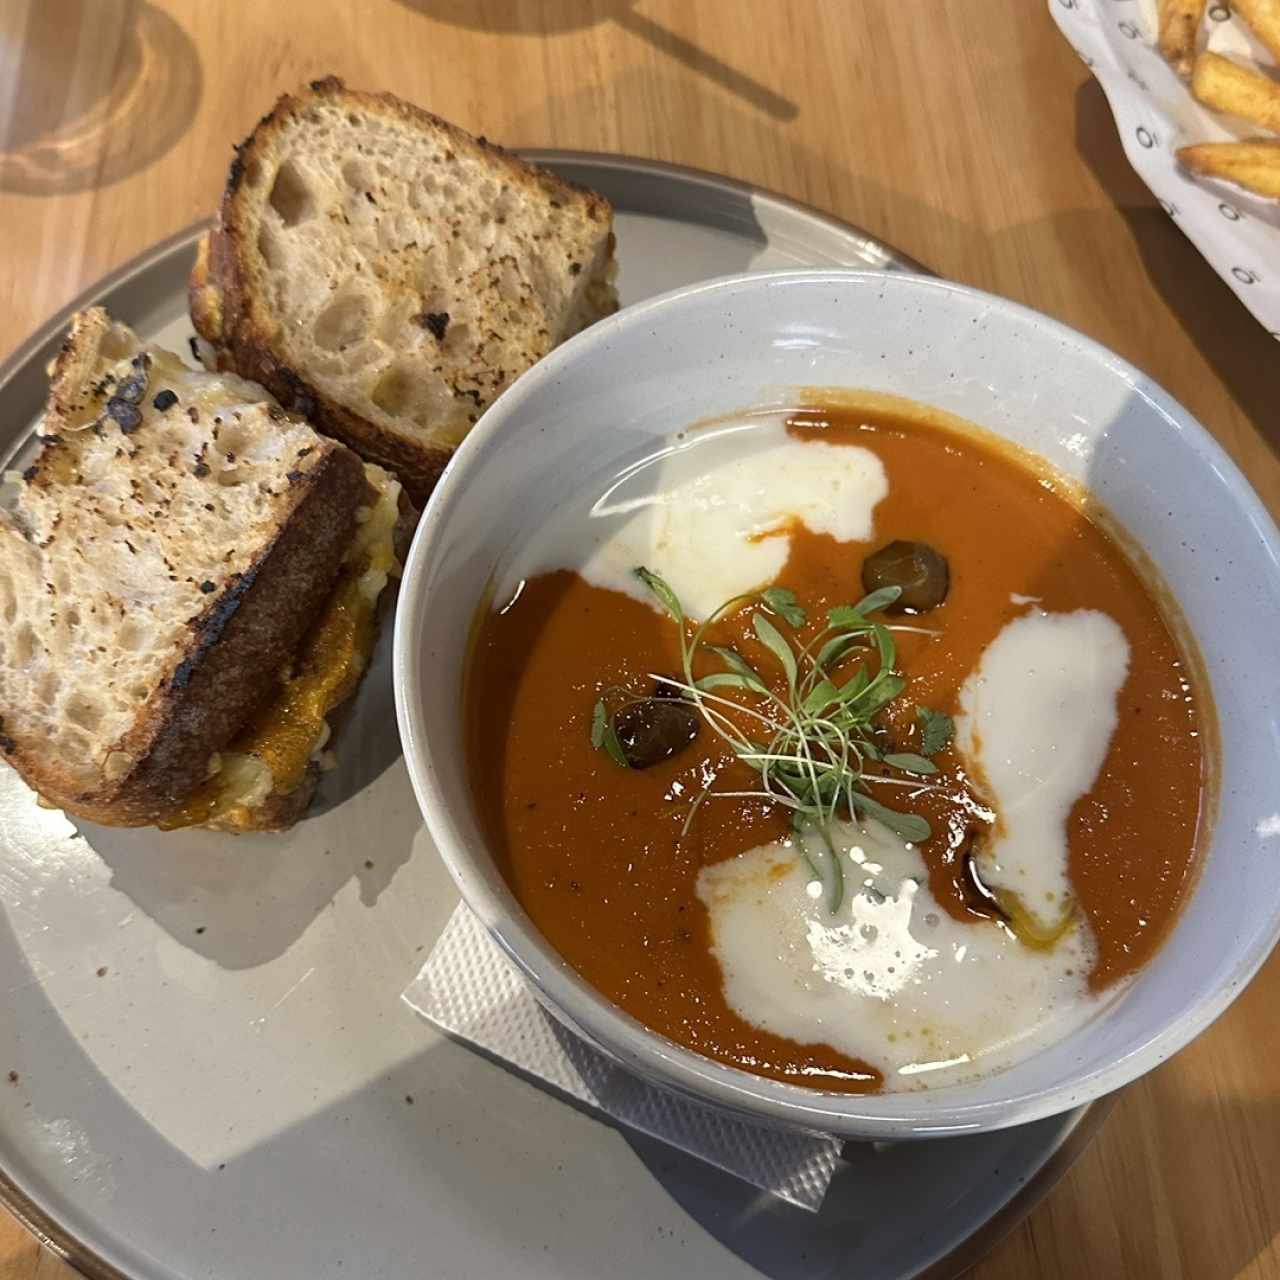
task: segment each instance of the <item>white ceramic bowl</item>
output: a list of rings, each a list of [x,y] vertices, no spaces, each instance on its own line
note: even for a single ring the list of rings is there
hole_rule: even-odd
[[[1276,627],[1280,614],[1280,534],[1238,469],[1185,410],[1132,366],[1083,336],[1014,303],[948,282],[896,274],[814,271],[745,275],[678,290],[605,319],[553,352],[492,405],[450,463],[426,510],[407,562],[396,626],[394,664],[399,722],[408,765],[426,823],[463,896],[555,1012],[586,1038],[651,1081],[773,1121],[844,1135],[895,1138],[997,1128],[1063,1111],[1113,1090],[1165,1060],[1222,1012],[1262,963],[1280,934],[1280,686],[1275,676]],[[942,407],[1030,448],[1088,487],[1152,558],[1198,637],[1221,724],[1220,807],[1199,880],[1168,941],[1127,990],[1077,1033],[1012,1068],[963,1085],[863,1096],[825,1093],[764,1079],[701,1057],[648,1031],[584,983],[540,936],[497,872],[473,811],[462,755],[461,677],[471,623],[486,584],[515,546],[571,496],[694,421],[786,399],[789,387],[871,388]]]

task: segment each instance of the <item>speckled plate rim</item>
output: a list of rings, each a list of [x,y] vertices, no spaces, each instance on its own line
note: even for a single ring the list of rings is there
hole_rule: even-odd
[[[743,198],[750,200],[754,211],[797,223],[803,221],[832,244],[843,244],[870,268],[931,275],[920,263],[859,229],[810,206],[753,185],[696,168],[618,154],[550,149],[523,149],[519,154],[575,180],[591,182],[591,175],[606,176],[615,206],[625,211],[677,219],[750,236],[752,229],[741,216]],[[1115,1104],[1114,1094],[1079,1109],[1077,1121],[1036,1170],[991,1217],[945,1254],[901,1280],[953,1280],[974,1265],[1043,1200],[1092,1141]],[[143,288],[150,273],[178,254],[189,255],[210,222],[204,219],[160,241],[89,286],[0,361],[0,406],[16,394],[15,384],[28,377],[44,381],[44,367],[57,351],[73,312],[119,294],[133,284]],[[4,1153],[0,1149],[0,1204],[51,1252],[91,1280],[142,1280],[122,1271],[67,1229],[11,1176]],[[0,442],[0,460],[6,463],[26,447],[30,439],[21,431],[14,440]]]

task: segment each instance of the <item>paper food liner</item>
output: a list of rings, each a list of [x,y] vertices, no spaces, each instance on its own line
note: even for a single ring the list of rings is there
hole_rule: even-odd
[[[1057,25],[1100,83],[1112,109],[1128,160],[1165,210],[1270,334],[1280,340],[1280,202],[1255,196],[1231,184],[1185,172],[1176,161],[1177,148],[1197,142],[1235,140],[1267,132],[1200,106],[1156,47],[1157,25],[1156,0],[1047,0]],[[1276,61],[1222,0],[1210,0],[1198,46],[1272,72]]]

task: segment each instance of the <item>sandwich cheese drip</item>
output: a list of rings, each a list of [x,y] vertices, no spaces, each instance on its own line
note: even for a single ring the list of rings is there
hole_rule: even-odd
[[[286,795],[305,783],[309,767],[318,760],[328,738],[327,716],[354,691],[371,653],[376,636],[376,605],[389,578],[399,573],[393,533],[399,516],[400,485],[383,470],[366,464],[366,477],[379,495],[361,523],[334,588],[318,620],[303,641],[294,663],[274,696],[214,761],[214,773],[187,800],[156,824],[163,830],[207,824],[234,830],[249,827],[251,813],[271,795]]]

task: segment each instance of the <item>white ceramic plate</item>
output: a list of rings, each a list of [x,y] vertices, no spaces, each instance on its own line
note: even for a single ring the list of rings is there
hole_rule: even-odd
[[[1265,133],[1201,107],[1156,48],[1156,0],[1048,0],[1054,20],[1102,86],[1112,110],[1128,160],[1169,215],[1272,336],[1280,340],[1280,201],[1264,199],[1217,180],[1193,176],[1179,167],[1174,154],[1182,146],[1203,141],[1226,141]],[[1222,0],[1210,0],[1200,41],[1202,47],[1275,72],[1274,60]]]
[[[338,745],[342,769],[327,779],[312,816],[283,838],[104,830],[40,809],[14,774],[0,767],[0,1148],[4,1198],[91,1275],[146,1278],[451,1276],[643,1277],[856,1275],[862,1280],[955,1274],[1052,1184],[1102,1118],[1099,1107],[1002,1134],[893,1149],[855,1148],[818,1216],[787,1208],[697,1161],[609,1128],[436,1034],[398,999],[458,899],[425,833],[400,759],[389,674],[390,625]],[[546,154],[561,170],[602,190],[616,202],[624,302],[700,278],[748,268],[836,264],[887,267],[912,264],[858,232],[784,201],[708,176],[614,158]],[[158,248],[90,293],[150,337],[186,348],[185,281],[198,228]],[[43,364],[58,335],[45,330],[0,371],[0,454],[17,448],[44,395]]]

